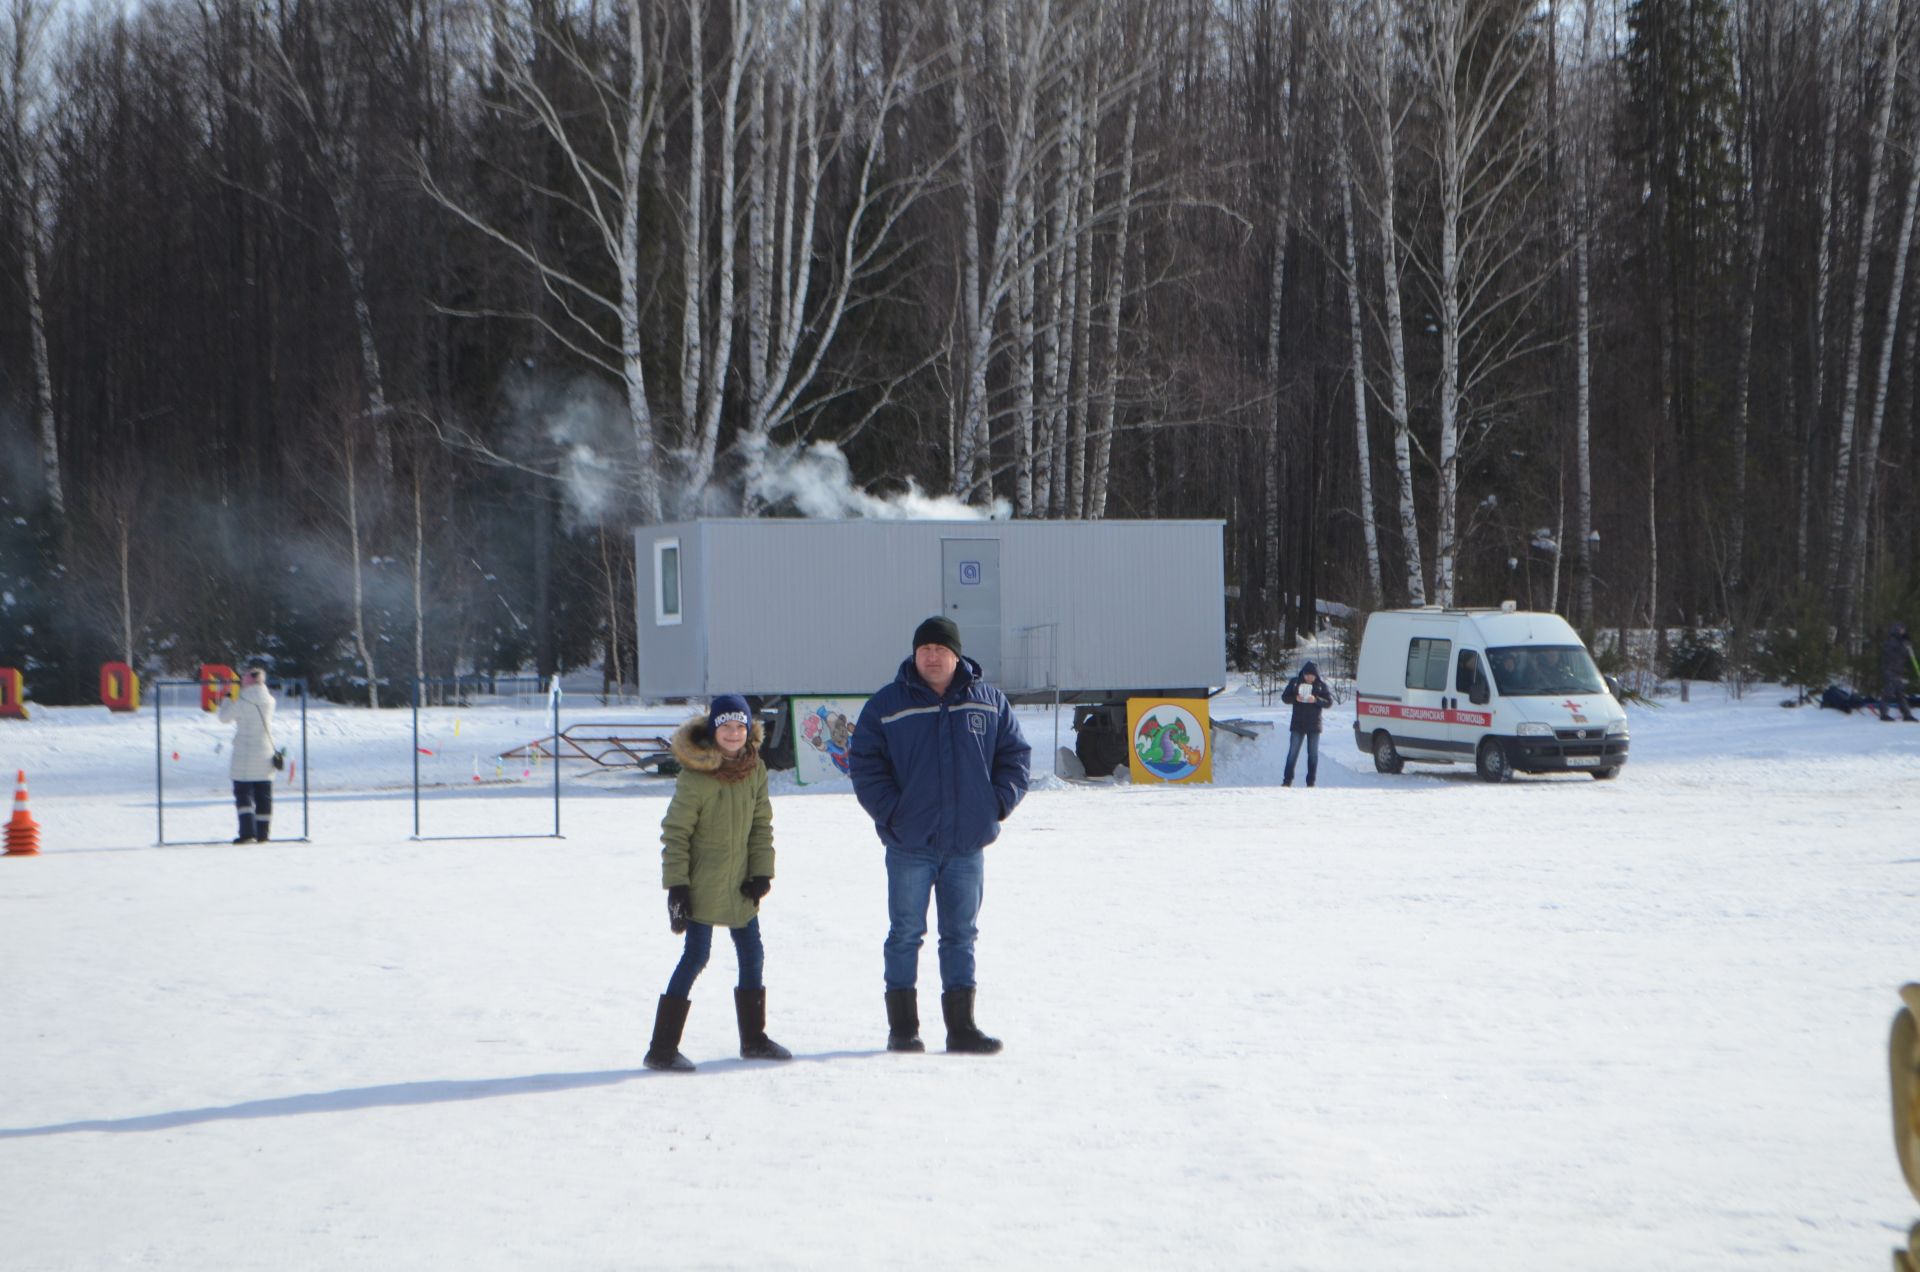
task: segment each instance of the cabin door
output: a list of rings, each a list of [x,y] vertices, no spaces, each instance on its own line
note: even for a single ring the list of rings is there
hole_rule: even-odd
[[[965,655],[979,663],[989,683],[1001,683],[1001,644],[1002,622],[998,539],[943,539],[943,612],[958,625]]]

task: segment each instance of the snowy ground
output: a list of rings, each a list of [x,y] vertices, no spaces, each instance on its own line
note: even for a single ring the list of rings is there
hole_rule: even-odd
[[[874,835],[849,794],[776,784],[778,884],[765,906],[771,1032],[798,1057],[785,1067],[737,1061],[726,942],[699,984],[684,1049],[701,1071],[684,1078],[639,1067],[654,1001],[677,954],[658,888],[657,825],[671,783],[625,775],[565,776],[562,839],[412,842],[410,715],[316,707],[308,722],[312,843],[155,847],[153,719],[71,708],[0,725],[0,771],[27,768],[45,854],[0,862],[0,1260],[5,1269],[578,1269],[784,1267],[1675,1269],[1881,1267],[1920,1209],[1902,1186],[1891,1143],[1885,1041],[1900,982],[1920,977],[1920,728],[1781,706],[1778,690],[1734,702],[1703,685],[1690,703],[1633,710],[1634,759],[1618,782],[1539,777],[1490,788],[1462,769],[1380,777],[1352,744],[1347,707],[1330,716],[1319,790],[1277,786],[1285,735],[1223,752],[1214,788],[1097,788],[1042,777],[991,853],[980,949],[980,1022],[1008,1045],[990,1060],[941,1056],[932,949],[922,959],[929,1055],[885,1055],[880,975],[884,879]],[[543,731],[532,703],[426,717],[427,833],[550,831],[550,767],[520,775],[492,753]],[[219,729],[170,706],[161,741],[170,840],[230,836]],[[1050,773],[1051,714],[1025,712],[1041,776]],[[567,707],[567,719],[670,720],[672,712]],[[298,833],[297,786],[281,788],[278,829]],[[1242,693],[1228,710],[1279,718]]]

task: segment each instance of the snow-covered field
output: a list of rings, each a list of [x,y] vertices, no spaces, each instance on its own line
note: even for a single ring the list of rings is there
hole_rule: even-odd
[[[991,851],[980,947],[980,1024],[1007,1040],[998,1058],[942,1056],[932,944],[922,955],[924,1056],[886,1055],[879,966],[885,924],[880,849],[850,794],[775,783],[778,883],[764,907],[771,1034],[797,1054],[787,1066],[736,1060],[730,947],[717,941],[682,1047],[701,1069],[689,1078],[640,1068],[654,1002],[677,955],[658,885],[657,825],[671,782],[564,767],[563,838],[413,842],[411,716],[316,706],[307,722],[312,842],[156,847],[154,720],[75,708],[0,724],[0,770],[27,769],[44,855],[0,861],[0,1267],[7,1269],[1255,1268],[1676,1269],[1882,1267],[1916,1214],[1892,1153],[1885,1042],[1900,982],[1920,977],[1920,730],[1696,686],[1693,702],[1632,710],[1634,759],[1617,782],[1535,777],[1492,788],[1460,768],[1381,777],[1352,745],[1348,707],[1330,715],[1319,789],[1278,787],[1285,733],[1223,751],[1213,788],[1084,787],[1051,777],[1052,714],[1022,713],[1036,750],[1036,788]],[[495,751],[544,732],[538,705],[427,714],[423,834],[550,831],[551,769],[494,762]],[[169,840],[230,837],[220,727],[170,705],[161,746]],[[674,711],[567,706],[565,720],[674,720]],[[297,784],[280,788],[277,831],[298,834]],[[1242,691],[1215,711],[1281,718]]]

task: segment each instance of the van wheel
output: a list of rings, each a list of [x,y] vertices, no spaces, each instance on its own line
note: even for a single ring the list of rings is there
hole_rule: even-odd
[[[1619,774],[1620,770],[1617,766],[1600,768],[1592,771],[1592,775],[1595,780],[1612,780]]]
[[[1398,753],[1390,734],[1383,730],[1373,734],[1372,751],[1376,771],[1383,774],[1399,774],[1404,770],[1405,761]]]
[[[1510,778],[1512,771],[1505,749],[1496,739],[1489,738],[1482,741],[1476,755],[1476,770],[1481,779],[1488,782],[1500,782]]]

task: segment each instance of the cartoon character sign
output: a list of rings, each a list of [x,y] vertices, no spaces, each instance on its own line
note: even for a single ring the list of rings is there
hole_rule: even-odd
[[[1200,699],[1129,699],[1128,713],[1131,744],[1130,773],[1135,782],[1211,782],[1211,761],[1207,702]]]
[[[796,732],[795,761],[796,781],[802,786],[831,781],[847,781],[850,774],[850,744],[859,712],[865,701],[865,697],[807,698],[795,697],[792,702]]]

